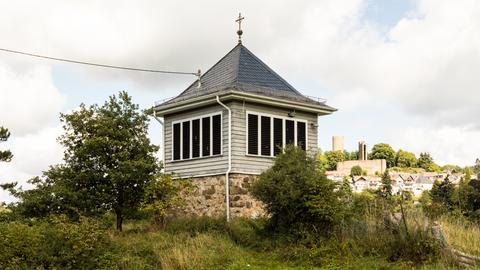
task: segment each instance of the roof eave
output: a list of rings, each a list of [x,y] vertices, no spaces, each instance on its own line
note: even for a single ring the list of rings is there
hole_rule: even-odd
[[[338,110],[327,105],[313,104],[305,102],[295,101],[271,97],[234,90],[230,90],[225,92],[206,95],[171,104],[161,105],[154,108],[158,116],[162,116],[183,111],[206,106],[217,103],[215,97],[219,96],[222,101],[225,101],[233,99],[245,101],[286,108],[300,110],[308,112],[316,113],[319,115],[328,115]]]

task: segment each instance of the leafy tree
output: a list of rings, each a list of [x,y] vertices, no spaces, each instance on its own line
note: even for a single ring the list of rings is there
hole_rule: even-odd
[[[4,151],[0,151],[0,161],[7,162],[11,161],[11,160],[13,157],[11,151],[7,150],[2,150]],[[10,133],[6,128],[0,126],[0,142],[4,142],[7,141],[11,134]]]
[[[348,160],[358,160],[359,153],[357,152],[359,151],[353,151],[351,152],[350,152]]]
[[[382,176],[381,183],[382,181],[381,190],[381,194],[383,198],[390,199],[392,196],[392,181],[390,175],[386,170]]]
[[[380,143],[373,146],[372,151],[369,155],[369,159],[385,159],[387,164],[387,167],[391,167],[395,166],[395,152],[390,145],[384,143]]]
[[[467,215],[476,219],[480,219],[480,181],[478,180],[471,180],[465,187],[463,196],[466,198],[466,203],[465,207],[467,211]]]
[[[396,166],[405,168],[414,167],[416,166],[417,160],[415,154],[401,149],[397,151],[396,156]]]
[[[450,182],[448,178],[445,178],[442,182],[436,181],[435,181],[431,190],[430,191],[430,196],[432,200],[432,202],[443,206],[447,209],[452,210],[454,205],[453,194],[454,196],[454,191],[455,187],[454,187],[453,183]]]
[[[472,178],[472,173],[473,175],[472,169],[469,167],[465,167],[464,171],[465,173],[464,180],[463,178],[464,183],[468,184]]]
[[[448,171],[454,173],[463,173],[464,171],[465,170],[461,168],[461,167],[457,165],[456,165],[449,164],[445,165],[441,167],[442,171]]]
[[[474,164],[473,170],[475,174],[476,176],[477,174],[477,179],[480,179],[480,159],[476,159],[475,166]]]
[[[324,172],[328,170],[329,170],[329,166],[327,157],[325,153],[324,152],[323,154],[321,149],[318,149],[316,157],[317,162],[317,166],[320,171]]]
[[[142,208],[146,211],[152,213],[157,224],[158,225],[164,226],[165,224],[166,217],[174,211],[182,208],[185,204],[184,195],[188,194],[192,189],[193,187],[190,181],[182,179],[173,180],[172,175],[161,174],[156,177],[155,180],[149,183],[145,190],[145,194]]]
[[[320,230],[325,233],[329,233],[332,227],[339,224],[347,215],[348,211],[345,205],[346,198],[345,189],[340,187],[337,183],[330,180],[317,168],[315,159],[308,156],[302,149],[288,145],[283,154],[278,155],[273,166],[261,174],[259,178],[251,187],[251,192],[253,196],[263,202],[267,211],[270,215],[269,224],[271,228],[279,232],[296,233],[303,230],[310,231]]]
[[[425,169],[425,170],[430,172],[432,171],[436,171],[440,168],[437,167],[439,166],[434,163],[433,159],[429,153],[425,152],[426,153],[420,153],[420,155],[417,162],[418,167]]]
[[[361,167],[358,165],[356,165],[351,168],[351,170],[350,175],[353,176],[358,176],[362,175],[363,171]]]
[[[345,160],[345,157],[344,152],[340,151],[326,151],[325,154],[327,161],[327,170],[328,170],[332,171],[337,169],[337,163]]]
[[[79,219],[80,210],[77,201],[76,194],[69,190],[65,183],[64,179],[71,177],[71,171],[63,165],[50,166],[49,170],[45,171],[41,177],[34,177],[26,182],[34,187],[25,191],[15,183],[17,182],[4,184],[0,186],[11,193],[11,195],[19,199],[19,203],[10,206],[15,214],[25,217],[45,217],[51,214],[66,214],[73,219]],[[88,212],[84,208],[82,212]],[[93,214],[92,210],[89,214]]]
[[[88,107],[82,104],[80,109],[69,114],[62,114],[61,119],[65,132],[59,139],[65,148],[64,159],[65,163],[51,168],[44,174],[43,178],[37,178],[33,180],[36,189],[29,191],[14,190],[15,185],[8,186],[12,193],[23,200],[17,207],[28,213],[34,212],[47,213],[51,211],[66,212],[77,212],[88,215],[96,215],[111,211],[115,213],[117,230],[122,230],[123,219],[126,214],[137,209],[144,198],[144,189],[153,179],[159,167],[154,155],[158,147],[151,144],[147,135],[148,121],[147,114],[138,111],[138,105],[132,103],[131,98],[126,92],[120,92],[118,97],[113,96],[102,106],[94,105]]]

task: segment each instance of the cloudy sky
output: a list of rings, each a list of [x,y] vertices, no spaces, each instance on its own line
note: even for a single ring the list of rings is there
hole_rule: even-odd
[[[370,146],[379,142],[389,143],[396,149],[403,148],[417,153],[430,152],[439,164],[470,165],[480,154],[480,88],[480,2],[476,0],[390,0],[254,1],[162,1],[156,0],[134,1],[105,0],[59,1],[0,1],[0,47],[59,57],[133,67],[194,72],[198,69],[206,70],[236,45],[236,26],[234,20],[239,11],[245,15],[243,44],[304,94],[326,98],[329,104],[340,109],[337,113],[320,119],[319,145],[326,150],[331,149],[331,135],[344,135],[347,150],[355,150],[358,140],[366,140]],[[142,107],[149,107],[156,101],[176,95],[187,87],[196,77],[139,73],[88,67],[43,60],[0,52],[0,124],[12,130],[11,139],[0,147],[11,149],[15,155],[12,163],[0,165],[0,182],[15,181],[23,182],[62,160],[62,148],[55,141],[62,132],[58,113],[71,111],[81,104],[102,103],[110,95],[126,89]],[[152,121],[149,133],[153,142],[160,144],[160,125]],[[0,201],[12,200],[4,192],[0,192]]]

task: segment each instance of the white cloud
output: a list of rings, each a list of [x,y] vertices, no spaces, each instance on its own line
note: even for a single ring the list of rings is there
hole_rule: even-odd
[[[480,108],[477,104],[480,99],[480,77],[476,74],[480,67],[480,4],[475,0],[462,0],[458,1],[418,0],[416,10],[408,13],[390,30],[362,19],[363,13],[368,6],[366,0],[334,1],[258,1],[250,0],[233,3],[229,1],[129,1],[77,1],[3,1],[0,5],[0,33],[3,47],[68,58],[130,66],[187,71],[204,70],[212,65],[236,44],[236,27],[233,21],[240,10],[245,17],[243,43],[263,60],[287,79],[295,78],[293,85],[306,85],[301,91],[309,95],[322,96],[326,94],[313,90],[319,84],[329,89],[331,105],[341,110],[329,117],[331,125],[346,127],[339,129],[348,140],[373,137],[416,152],[428,151],[441,163],[469,164],[480,150],[478,140]],[[0,124],[12,129],[12,150],[16,157],[0,175],[6,174],[9,178],[24,179],[37,174],[59,160],[61,149],[52,139],[58,135],[50,128],[61,110],[73,109],[64,107],[67,89],[59,89],[54,84],[51,71],[53,63],[20,56],[10,56],[0,52]],[[91,68],[74,68],[76,72],[86,73],[85,80],[99,81],[129,78],[141,89],[158,89],[158,100],[169,96],[166,91],[179,93],[193,78],[131,73]],[[391,116],[403,115],[401,124]],[[329,127],[325,126],[321,136],[328,134]],[[367,124],[360,123],[364,119],[371,122]],[[77,105],[84,100],[73,101]],[[372,145],[378,141],[368,141]]]
[[[53,84],[50,67],[46,66],[34,66],[36,67],[20,70],[16,70],[9,67],[4,63],[0,62],[0,125],[8,128],[14,136],[21,136],[33,132],[35,132],[49,124],[53,119],[57,118],[62,105],[64,102],[64,98],[59,92]]]
[[[27,188],[26,181],[32,177],[40,175],[43,171],[47,170],[50,165],[58,164],[62,161],[63,153],[63,147],[55,141],[62,134],[62,128],[58,126],[43,128],[34,133],[29,134],[22,136],[12,136],[7,142],[0,144],[1,149],[7,149],[11,150],[14,156],[11,162],[7,163],[0,163],[0,183],[17,181],[21,185]],[[8,196],[3,192],[0,192],[0,201],[5,200],[11,200],[12,198]]]
[[[395,130],[395,134],[390,134],[390,140],[394,146],[405,149],[407,145],[409,150],[419,155],[422,152],[428,152],[434,157],[436,162],[440,164],[473,164],[480,153],[480,144],[475,143],[480,137],[480,131],[474,129],[470,126],[456,127],[451,127],[431,128],[425,127],[413,126],[399,130]]]

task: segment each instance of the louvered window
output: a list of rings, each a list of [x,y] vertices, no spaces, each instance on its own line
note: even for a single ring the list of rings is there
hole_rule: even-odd
[[[261,156],[275,156],[281,153],[283,147],[287,144],[292,144],[300,147],[305,150],[307,149],[307,123],[305,120],[289,118],[285,117],[279,117],[258,113],[247,113],[247,154]]]
[[[248,114],[248,154],[254,155],[258,155],[258,116],[253,114]]]
[[[221,153],[221,144],[222,146],[221,137],[221,119],[220,115],[214,115],[216,116],[212,116],[212,133],[213,131],[212,138],[213,138],[212,143],[212,153],[213,155],[217,155]]]
[[[188,121],[182,123],[182,159],[189,159],[190,157],[190,121]]]
[[[200,156],[200,119],[194,119],[196,120],[192,120],[192,158],[195,158]]]
[[[172,156],[172,160],[182,160],[219,155],[222,153],[222,123],[221,125],[222,118],[221,114],[214,114],[208,116],[175,122],[172,125],[173,138],[172,147],[173,152]]]
[[[303,122],[298,122],[297,125],[297,146],[301,147],[304,151],[306,148],[306,124]]]
[[[211,142],[210,137],[211,139],[210,132],[211,132],[210,127],[210,117],[206,117],[202,119],[202,156],[210,156]]]
[[[174,160],[178,160],[182,157],[180,157],[181,137],[181,128],[180,123],[178,123],[173,125],[173,158]]]
[[[262,116],[261,119],[261,155],[265,155],[267,156],[271,155],[271,119],[270,117]]]
[[[281,149],[283,145],[283,120],[278,118],[274,118],[274,130],[273,134],[274,138],[273,137],[274,147],[274,155],[278,155],[281,151]]]
[[[295,144],[295,122],[291,120],[286,120],[285,135],[285,140],[286,144]]]

